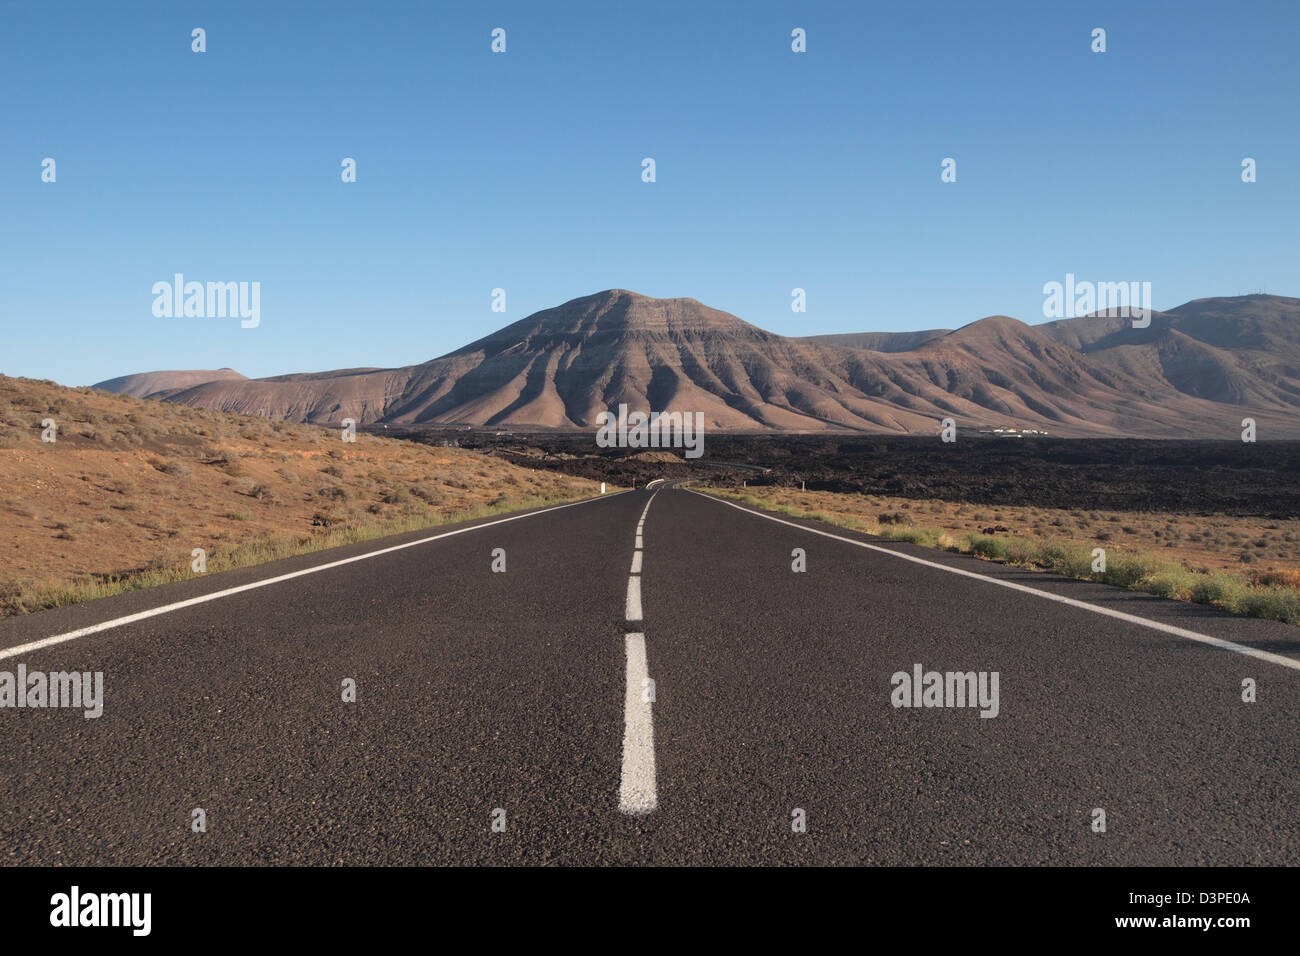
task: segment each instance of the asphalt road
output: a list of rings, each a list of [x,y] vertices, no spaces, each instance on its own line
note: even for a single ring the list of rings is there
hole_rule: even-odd
[[[513,864],[669,863],[978,864],[1240,864],[1300,862],[1300,630],[1091,584],[1025,572],[785,518],[776,521],[684,489],[660,486],[512,518],[413,534],[0,622],[0,670],[104,672],[103,716],[64,709],[0,708],[0,860],[12,864]],[[998,673],[996,717],[976,707],[895,707],[894,674],[922,670]],[[1244,679],[1256,681],[1257,701],[1242,701]],[[356,702],[343,701],[343,680],[356,680]],[[792,571],[794,548],[805,550],[806,571]],[[206,812],[206,832],[193,832],[194,809]],[[492,570],[496,548],[505,549],[505,572]],[[1094,810],[1105,810],[1105,832],[1094,832]]]

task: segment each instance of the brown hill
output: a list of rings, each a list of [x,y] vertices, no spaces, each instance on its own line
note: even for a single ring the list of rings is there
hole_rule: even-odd
[[[229,376],[158,394],[171,401],[300,422],[337,424],[341,420],[525,428],[593,428],[597,413],[625,402],[631,409],[702,412],[710,430],[839,430],[934,434],[945,416],[965,427],[1009,425],[1069,436],[1236,437],[1243,416],[1257,419],[1262,436],[1300,438],[1295,413],[1300,403],[1300,300],[1268,295],[1199,300],[1153,316],[1150,329],[1133,329],[1130,320],[1093,315],[1032,327],[1007,316],[993,316],[952,331],[783,338],[688,298],[654,299],[616,288],[541,311],[428,363],[395,369],[354,369],[249,380]]]
[[[229,367],[216,370],[190,370],[145,372],[124,376],[99,383],[93,387],[106,391],[138,397],[160,398],[169,396],[190,387],[210,381],[247,381],[246,377]]]
[[[1165,382],[1179,393],[1222,403],[1260,409],[1293,408],[1300,403],[1300,299],[1266,295],[1198,299],[1163,313],[1153,312],[1149,329],[1133,329],[1128,319],[1100,316],[1062,320],[1041,326],[1045,335],[1083,353],[1094,365]]]

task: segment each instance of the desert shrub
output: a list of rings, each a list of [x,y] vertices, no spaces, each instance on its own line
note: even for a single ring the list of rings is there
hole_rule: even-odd
[[[1249,616],[1281,621],[1291,623],[1300,623],[1300,593],[1290,588],[1243,588],[1231,596],[1231,603],[1227,609]]]
[[[1251,583],[1257,587],[1286,587],[1300,591],[1300,570],[1289,569],[1284,570],[1257,572],[1251,575]]]
[[[1200,575],[1182,568],[1166,567],[1152,573],[1142,582],[1143,590],[1160,597],[1186,601],[1192,600]]]
[[[1006,555],[1006,549],[1005,542],[998,538],[980,535],[972,535],[970,541],[970,551],[977,556],[993,560],[1003,560]]]
[[[1159,563],[1146,555],[1135,552],[1128,552],[1108,555],[1106,570],[1096,576],[1097,580],[1116,586],[1130,588],[1136,585],[1149,575],[1161,569]]]
[[[174,477],[186,477],[191,474],[190,469],[181,462],[173,459],[162,459],[155,457],[148,458],[148,463],[159,472]]]
[[[907,526],[890,532],[888,536],[893,540],[929,547],[938,547],[938,542],[942,535],[942,530],[933,528],[918,528]]]
[[[1078,578],[1091,578],[1092,557],[1091,549],[1084,545],[1072,544],[1063,544],[1052,542],[1042,548],[1042,559],[1045,565],[1061,574]]]
[[[1005,563],[1024,566],[1040,565],[1041,561],[1040,548],[1034,541],[1019,538],[1002,539]]]
[[[10,499],[5,502],[5,507],[15,514],[21,517],[30,518],[35,517],[35,512],[24,502],[20,499]]]
[[[386,492],[380,499],[383,503],[393,505],[402,505],[411,504],[413,500],[411,493],[406,489],[402,487],[397,487]]]
[[[436,505],[441,503],[446,497],[440,492],[421,485],[413,485],[411,488],[412,495],[430,505]]]

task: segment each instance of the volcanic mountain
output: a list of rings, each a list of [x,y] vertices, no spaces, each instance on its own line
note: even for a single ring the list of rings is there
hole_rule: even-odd
[[[99,383],[93,387],[106,391],[143,398],[163,399],[186,388],[212,381],[232,380],[247,381],[246,377],[230,368],[215,370],[193,370],[159,371],[127,375]]]
[[[493,427],[591,429],[599,412],[625,402],[633,410],[703,412],[707,427],[718,431],[831,430],[935,434],[942,418],[953,417],[960,426],[1029,428],[1065,436],[1238,437],[1242,417],[1255,418],[1262,437],[1300,437],[1300,300],[1275,296],[1203,299],[1152,316],[1150,328],[1135,330],[1127,319],[1092,316],[1033,326],[1005,316],[988,317],[958,329],[908,333],[861,333],[793,338],[776,335],[689,298],[656,299],[615,288],[541,311],[430,362],[393,369],[351,369],[250,380],[232,372],[160,372],[115,379],[95,387],[291,421],[336,424],[348,416],[356,421]]]

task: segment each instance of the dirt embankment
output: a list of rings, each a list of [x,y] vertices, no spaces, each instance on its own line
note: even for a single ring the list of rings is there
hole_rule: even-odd
[[[203,549],[209,571],[353,540],[422,527],[461,517],[593,494],[599,486],[574,476],[528,469],[466,449],[432,447],[359,433],[355,443],[342,441],[340,430],[284,423],[0,375],[0,613],[35,609],[144,583],[159,583],[190,575],[194,548]],[[54,442],[41,441],[46,420],[54,420]]]

